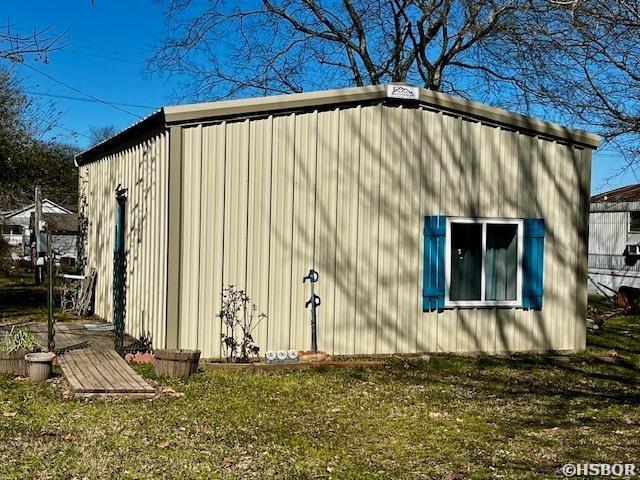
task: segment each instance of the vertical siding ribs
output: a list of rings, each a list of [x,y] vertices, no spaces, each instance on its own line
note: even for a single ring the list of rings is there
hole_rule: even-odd
[[[221,289],[230,283],[244,289],[268,318],[254,333],[261,349],[308,348],[309,327],[304,306],[309,287],[300,281],[311,265],[322,275],[316,290],[322,298],[318,328],[320,348],[335,353],[385,353],[419,351],[567,349],[584,347],[583,326],[574,311],[584,289],[571,277],[587,253],[575,249],[584,199],[574,205],[585,186],[589,158],[571,147],[424,109],[373,105],[187,127],[183,127],[183,165],[180,346],[201,348],[205,357],[223,353],[218,340],[223,325],[214,319],[219,310]],[[81,168],[81,182],[89,221],[87,251],[88,267],[95,266],[99,273],[96,289],[96,313],[108,319],[112,316],[113,192],[118,182],[130,190],[127,332],[135,335],[149,328],[157,345],[164,346],[166,318],[169,158],[168,134],[164,132]],[[422,226],[425,214],[477,216],[545,217],[548,227],[545,257],[545,305],[542,312],[486,309],[421,312]]]

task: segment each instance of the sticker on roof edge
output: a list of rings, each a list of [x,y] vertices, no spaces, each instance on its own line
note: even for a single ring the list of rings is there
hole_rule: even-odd
[[[387,86],[387,97],[391,98],[406,99],[415,100],[419,100],[419,89],[418,87],[403,85],[395,85],[391,84]]]

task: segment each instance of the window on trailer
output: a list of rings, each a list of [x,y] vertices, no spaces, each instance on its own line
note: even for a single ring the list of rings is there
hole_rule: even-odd
[[[640,234],[640,211],[629,211],[630,215],[629,232],[631,234]]]
[[[20,236],[23,232],[23,227],[20,225],[3,224],[2,227],[2,233],[8,235],[16,235],[20,234]]]

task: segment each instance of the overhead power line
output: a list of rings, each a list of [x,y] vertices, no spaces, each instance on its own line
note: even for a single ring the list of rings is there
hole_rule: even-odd
[[[141,44],[129,44],[110,41],[108,43],[108,48],[115,52],[117,48],[130,53],[137,50],[142,54],[148,55],[153,50],[153,46],[148,44],[141,46]],[[70,34],[65,37],[72,41],[77,39],[77,43],[72,43],[72,45],[85,45],[88,47],[98,49],[102,51],[108,51],[104,44],[95,41],[95,38],[89,38],[72,34]]]
[[[75,135],[79,135],[85,137],[89,139],[91,139],[91,136],[82,132],[72,129],[67,128],[59,125],[57,125],[53,128],[56,128],[64,130],[69,132]]]
[[[143,60],[139,61],[135,61],[123,58],[107,55],[86,52],[82,51],[78,51],[71,49],[65,50],[62,53],[74,55],[88,56],[89,57],[98,58],[113,61],[120,62],[133,65],[137,65],[139,66],[143,64]]]
[[[61,85],[71,90],[84,96],[92,99],[97,102],[111,107],[115,109],[125,113],[138,119],[142,118],[141,116],[131,112],[119,106],[100,98],[82,91],[68,84],[53,77],[45,72],[34,67],[26,63],[19,64],[22,65],[44,76],[52,81]]]
[[[66,95],[49,93],[41,92],[24,92],[30,95],[57,98],[79,101],[93,103],[103,103],[96,100],[90,98],[71,96]],[[113,101],[109,101],[110,105],[114,105],[135,108],[154,109],[159,109],[159,107],[153,106],[133,104],[119,102]]]

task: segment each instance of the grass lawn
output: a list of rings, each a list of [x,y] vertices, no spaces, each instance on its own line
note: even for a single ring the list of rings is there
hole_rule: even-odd
[[[150,400],[67,400],[52,382],[40,385],[0,376],[0,478],[301,478],[433,478],[444,479],[481,478],[558,478],[561,465],[570,462],[634,462],[640,467],[640,319],[636,317],[612,317],[603,333],[590,335],[588,351],[565,358],[534,356],[464,358],[446,355],[433,355],[430,362],[393,360],[387,367],[372,369],[326,369],[281,373],[228,372],[212,371],[198,374],[189,380],[164,382],[183,396],[163,396]],[[152,368],[138,367],[144,375],[153,378]]]

